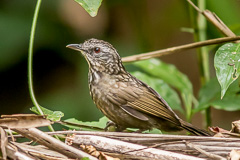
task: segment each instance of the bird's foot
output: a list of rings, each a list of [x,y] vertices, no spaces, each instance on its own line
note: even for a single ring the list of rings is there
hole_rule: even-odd
[[[110,121],[109,120],[106,124],[106,127],[104,129],[105,131],[109,131],[109,128],[112,127],[116,128],[116,124],[114,122]]]
[[[113,122],[112,121],[108,121],[105,128],[103,129],[106,131],[110,131],[115,132],[113,131],[117,132],[120,132],[125,130],[125,128],[121,126],[120,126]]]

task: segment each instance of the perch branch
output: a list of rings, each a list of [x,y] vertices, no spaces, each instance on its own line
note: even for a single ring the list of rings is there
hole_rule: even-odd
[[[199,152],[194,149],[190,149],[186,145],[186,141],[195,145],[199,147],[207,152],[221,156],[226,157],[232,149],[239,150],[240,148],[240,138],[229,138],[209,137],[191,136],[171,135],[149,134],[132,133],[110,132],[102,132],[80,131],[58,131],[56,132],[47,132],[47,134],[52,135],[57,135],[62,136],[68,134],[75,134],[71,137],[74,137],[80,135],[92,135],[105,137],[137,144],[144,147],[139,149],[134,148],[134,150],[141,151],[147,148],[156,148],[169,151],[195,156],[206,156]],[[15,135],[14,137],[20,137]],[[135,156],[135,158],[141,156]],[[130,155],[133,156],[135,155]]]
[[[73,144],[77,144],[92,145],[97,148],[97,149],[102,150],[109,152],[125,153],[128,152],[127,154],[139,156],[154,159],[163,159],[188,160],[203,160],[202,158],[198,158],[181,154],[176,153],[157,149],[153,148],[147,148],[147,150],[145,146],[143,146],[131,143],[121,141],[104,137],[87,135],[75,135],[70,140]],[[144,149],[140,151],[135,151],[140,149]]]

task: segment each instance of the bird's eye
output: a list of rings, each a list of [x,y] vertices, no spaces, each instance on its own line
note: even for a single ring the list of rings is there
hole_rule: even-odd
[[[95,53],[99,53],[101,51],[99,47],[95,47],[94,50]]]

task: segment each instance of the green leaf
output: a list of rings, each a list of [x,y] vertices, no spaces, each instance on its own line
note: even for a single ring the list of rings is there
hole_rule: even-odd
[[[157,59],[149,59],[151,60],[138,61],[133,64],[139,67],[151,75],[155,76],[162,79],[169,84],[174,87],[178,89],[183,92],[192,92],[192,85],[187,76],[180,72],[174,65],[168,64],[165,63]]]
[[[159,129],[153,128],[154,129],[143,131],[142,133],[156,134],[162,134],[162,133]],[[130,132],[136,132],[140,130],[136,128],[135,128],[127,128],[127,131]]]
[[[88,157],[84,157],[80,160],[90,160]]]
[[[156,134],[162,134],[162,133],[159,129],[153,128],[153,129],[149,131],[149,130],[143,132],[143,133]]]
[[[133,64],[139,67],[146,72],[151,75],[162,79],[163,80],[167,83],[179,90],[184,103],[184,106],[186,109],[187,114],[186,115],[187,120],[190,120],[192,107],[193,96],[193,92],[192,85],[190,81],[187,76],[180,72],[174,65],[168,64],[165,63],[157,59],[149,59],[151,60],[138,61]]]
[[[240,110],[240,95],[230,95],[232,96],[227,96],[222,99],[218,99],[212,102],[211,105],[212,106],[217,109],[219,109],[229,111],[236,111]]]
[[[207,108],[211,106],[212,107],[218,109],[229,111],[235,111],[240,110],[240,92],[239,83],[236,81],[232,83],[223,99],[221,99],[220,94],[221,89],[216,78],[215,78],[213,79],[212,79],[204,86],[200,89],[199,96],[199,105],[194,110],[194,112],[198,112]]]
[[[227,90],[231,83],[232,83],[239,77],[240,71],[240,43],[237,44],[233,43],[229,43],[220,47],[215,54],[214,63],[215,68],[217,77],[221,87],[221,97],[222,99]]]
[[[65,114],[60,111],[52,111],[43,107],[41,107],[42,111],[43,111],[44,115],[47,115],[47,119],[48,119],[52,121],[60,121],[61,119],[64,115]],[[40,114],[37,109],[36,107],[33,107],[29,109],[31,110],[31,111],[37,114]]]
[[[181,102],[178,95],[175,90],[174,90],[166,83],[162,80],[158,78],[155,78],[141,72],[136,71],[131,73],[132,74],[139,79],[146,83],[158,92],[165,101],[170,105],[172,109],[177,110],[183,113],[183,110],[181,106]]]
[[[219,98],[220,100],[220,84],[219,86],[218,82],[216,78],[212,79],[208,82],[200,89],[199,94],[199,102],[198,106],[194,109],[194,112],[197,112],[205,109],[209,107],[210,103],[210,102],[214,101],[214,100]]]
[[[104,116],[105,117],[100,118],[99,121],[86,122],[80,121],[74,118],[69,118],[71,119],[64,120],[64,122],[68,122],[73,124],[66,124],[68,125],[63,124],[63,125],[68,127],[72,129],[83,130],[90,131],[94,131],[98,130],[96,131],[103,130],[105,128],[108,121],[108,118]]]
[[[102,0],[74,0],[81,5],[89,14],[90,16],[95,17],[97,14],[99,7],[101,6]]]

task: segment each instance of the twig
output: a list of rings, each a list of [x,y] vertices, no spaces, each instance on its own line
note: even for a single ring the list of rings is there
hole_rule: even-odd
[[[48,150],[50,149],[42,145],[34,145],[34,146],[26,144],[16,142],[12,142],[12,144],[16,146],[22,150],[23,150],[28,153],[35,156],[36,157],[42,158],[44,159],[48,159],[45,157],[51,157],[52,159],[56,158],[57,159],[65,159],[67,160],[68,158],[68,157],[58,152],[52,150]],[[44,157],[46,158],[43,158]]]
[[[208,20],[224,35],[229,37],[233,37],[236,36],[225,24],[216,14],[208,10],[205,10],[203,13],[203,14],[206,18]]]
[[[237,36],[224,24],[224,23],[216,14],[208,10],[201,11],[191,0],[187,0],[188,3],[198,12],[204,16],[205,16],[206,19],[210,22],[220,31],[222,31],[220,32],[226,36],[231,37]]]
[[[30,139],[35,141],[47,147],[72,158],[80,158],[87,157],[92,160],[96,160],[98,159],[86,153],[71,146],[69,146],[62,142],[50,136],[39,130],[35,128],[30,128],[28,129],[14,129],[14,131],[15,131]]]
[[[177,52],[189,49],[201,47],[209,45],[217,44],[222,43],[233,41],[240,40],[240,36],[235,36],[237,37],[227,37],[214,39],[198,42],[188,44],[175,47],[172,47],[165,49],[155,51],[144,53],[137,55],[130,56],[126,57],[123,57],[122,60],[124,62],[131,62],[148,59],[158,57],[165,55],[171,54]]]
[[[21,160],[38,160],[38,159],[28,154],[21,151],[15,146],[13,144],[9,143],[6,147],[7,152],[7,156],[12,159]]]
[[[201,153],[209,157],[210,158],[218,160],[222,160],[227,159],[223,157],[218,155],[207,152],[199,147],[191,143],[187,142],[186,141],[186,145],[190,147],[195,149]]]

